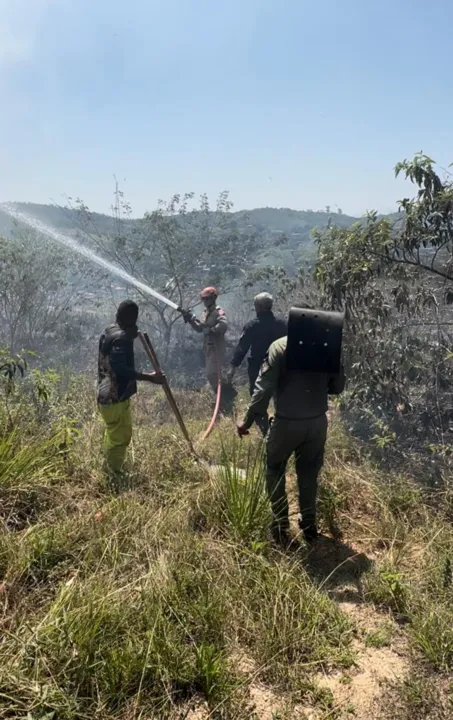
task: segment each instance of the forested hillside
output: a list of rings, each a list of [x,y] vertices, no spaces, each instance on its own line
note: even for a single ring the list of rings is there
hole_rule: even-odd
[[[358,219],[333,211],[328,207],[322,211],[298,211],[287,208],[262,208],[245,211],[231,212],[231,217],[240,229],[257,234],[260,239],[254,259],[256,265],[276,264],[289,268],[300,261],[314,259],[315,252],[311,236],[313,229],[317,227],[325,227],[329,222],[342,227],[348,227]],[[63,207],[22,202],[16,202],[13,206],[52,227],[71,234],[88,230],[86,220],[86,211],[77,209],[76,204],[71,207]],[[115,234],[117,230],[117,218],[113,215],[106,215],[90,211],[90,232],[95,232],[107,236]],[[121,219],[123,231],[132,235],[140,225],[140,219],[133,219],[129,214]],[[11,220],[0,208],[0,234],[11,235],[14,231],[14,226]]]
[[[231,211],[240,226],[245,226],[249,224],[261,231],[267,231],[271,233],[299,233],[304,230],[326,225],[329,219],[342,227],[348,227],[357,219],[327,207],[320,211],[306,210],[294,210],[287,208],[258,208],[250,210]],[[78,229],[82,213],[74,207],[65,207],[54,205],[46,205],[29,202],[13,202],[13,205],[19,209],[29,213],[43,222],[58,229],[73,231]],[[92,212],[92,218],[101,233],[112,233],[114,229],[114,219],[108,215]],[[12,225],[10,219],[0,209],[0,230],[4,230]],[[138,220],[128,219],[127,222],[133,225]]]

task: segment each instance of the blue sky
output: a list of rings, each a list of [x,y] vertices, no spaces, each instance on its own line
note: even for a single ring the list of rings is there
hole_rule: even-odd
[[[207,192],[213,198],[223,189],[229,190],[236,209],[269,205],[301,209],[340,205],[344,212],[356,215],[374,207],[386,213],[407,190],[403,181],[393,180],[394,163],[423,149],[445,167],[453,160],[453,84],[451,80],[453,7],[450,0],[310,0],[0,0],[0,200],[63,201],[64,194],[82,197],[94,210],[107,211],[112,201],[114,173],[137,215],[176,192]]]

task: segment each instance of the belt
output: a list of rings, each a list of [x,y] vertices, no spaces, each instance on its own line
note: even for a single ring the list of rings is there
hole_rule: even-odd
[[[315,415],[306,416],[300,417],[289,417],[282,415],[278,413],[274,416],[276,418],[274,419],[279,419],[287,421],[295,421],[314,420],[319,418],[326,414],[326,412],[322,412],[322,413]]]

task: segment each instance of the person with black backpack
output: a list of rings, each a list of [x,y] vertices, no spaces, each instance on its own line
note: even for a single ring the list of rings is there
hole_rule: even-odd
[[[275,415],[266,439],[266,484],[273,515],[271,531],[273,539],[280,544],[286,544],[289,539],[289,511],[285,485],[286,466],[290,457],[294,452],[298,485],[299,505],[299,526],[308,542],[314,541],[319,536],[316,521],[316,504],[318,476],[323,464],[327,427],[328,396],[340,394],[345,386],[344,370],[340,358],[343,315],[297,308],[292,308],[289,316],[288,335],[273,342],[262,364],[251,401],[243,421],[236,426],[240,437],[247,435],[253,423],[266,414],[270,400],[274,399]]]

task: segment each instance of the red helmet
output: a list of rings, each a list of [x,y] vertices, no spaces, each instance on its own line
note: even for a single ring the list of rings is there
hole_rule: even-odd
[[[212,297],[215,298],[218,296],[216,288],[212,286],[210,286],[203,289],[200,294],[200,297],[202,300],[207,299]]]

